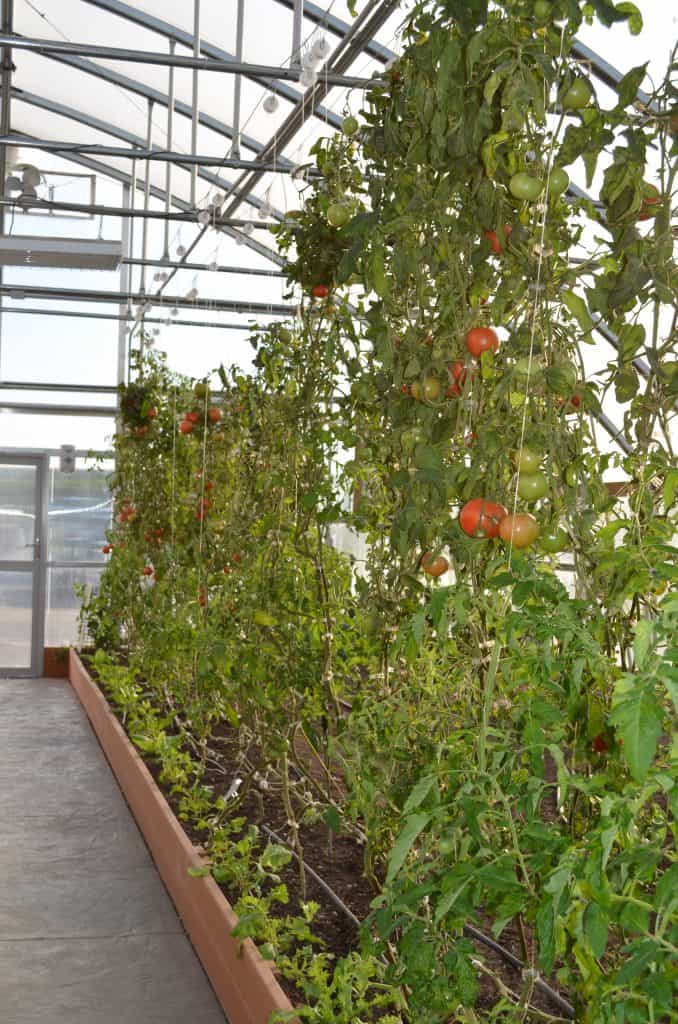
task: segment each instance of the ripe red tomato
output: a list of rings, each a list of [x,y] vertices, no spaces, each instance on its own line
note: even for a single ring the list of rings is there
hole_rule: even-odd
[[[467,332],[465,340],[467,348],[471,355],[478,358],[485,350],[497,351],[499,344],[499,340],[497,334],[492,328],[484,327],[474,327]]]
[[[200,416],[197,412],[191,411],[185,414],[185,420],[195,425],[200,421]]]
[[[400,389],[401,393],[408,396],[410,395],[410,389],[409,385],[405,384],[403,384]]]
[[[207,593],[205,589],[201,588],[199,592],[198,600],[200,607],[205,607],[207,603]]]
[[[135,436],[141,438],[145,436],[148,431],[148,426],[141,425],[137,425],[134,429]]]
[[[232,562],[237,564],[242,562],[242,555],[239,553],[234,553],[231,557]]]
[[[465,364],[461,361],[457,361],[448,365],[447,369],[450,382],[444,396],[448,398],[460,395],[466,378],[467,370]]]
[[[507,514],[502,520],[499,526],[499,534],[504,543],[512,543],[513,547],[520,549],[529,547],[539,537],[540,527],[538,521],[530,513],[520,513],[516,514]]]
[[[157,418],[158,414],[158,412],[157,407],[153,406],[148,410],[147,417],[149,419],[153,419]]]
[[[219,407],[215,406],[211,406],[208,410],[207,414],[209,422],[213,424],[217,423],[221,420],[223,415],[222,411]]]
[[[425,552],[421,560],[421,567],[426,574],[434,578],[441,577],[449,568],[449,562],[444,556],[440,555],[432,557],[430,552]]]
[[[179,425],[179,431],[183,434],[189,434],[193,432],[194,428],[194,424],[192,421],[185,419]]]
[[[150,566],[145,566],[143,569],[143,574],[146,576],[152,576],[154,571],[152,567]]]
[[[462,508],[459,517],[459,522],[462,530],[471,537],[477,537],[496,538],[499,534],[499,527],[507,513],[507,509],[502,505],[480,498],[469,500]]]
[[[329,289],[327,285],[323,284],[317,284],[313,286],[311,294],[314,298],[319,299],[325,299],[329,294]]]
[[[113,549],[113,545],[109,544],[105,544],[101,549],[104,554],[109,554]]]
[[[607,742],[603,734],[601,733],[594,738],[592,742],[592,747],[595,752],[601,754],[609,751],[609,747]]]
[[[482,236],[482,237],[490,242],[492,252],[498,255],[503,252],[503,247],[495,230],[484,230]],[[509,224],[504,224],[504,234],[506,243],[508,243],[512,230],[512,226]]]

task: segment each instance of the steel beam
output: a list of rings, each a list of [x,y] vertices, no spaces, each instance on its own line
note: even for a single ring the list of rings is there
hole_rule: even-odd
[[[153,219],[196,223],[196,216],[194,211],[182,213],[167,213],[163,210],[138,209],[130,210],[123,207],[113,207],[100,204],[84,204],[60,202],[20,197],[0,200],[0,207],[11,207],[23,212],[33,211],[50,213],[73,212],[88,214],[93,217],[100,216]],[[215,228],[226,227],[242,227],[249,225],[264,230],[276,226],[272,223],[256,221],[249,219],[225,217],[215,214],[209,225]]]
[[[115,321],[126,323],[136,322],[136,318],[130,314],[112,314],[87,312],[25,307],[18,308],[5,308],[4,313],[11,315],[32,315]],[[168,326],[185,326],[216,329],[250,331],[252,325],[244,324],[210,321],[190,320],[172,317],[168,324],[168,318],[144,316],[144,323]]]
[[[0,146],[20,146],[39,149],[66,157],[72,152],[126,159],[138,159],[182,164],[186,166],[215,166],[230,169],[264,170],[269,173],[291,174],[296,170],[298,165],[288,163],[282,168],[277,160],[266,164],[258,160],[245,160],[234,157],[226,157],[218,155],[188,154],[158,147],[143,146],[135,149],[94,144],[45,139],[34,139],[28,142],[13,135],[1,135]],[[322,177],[315,169],[309,167],[309,177]],[[108,134],[113,134],[112,128],[108,128]]]
[[[197,137],[199,110],[199,80],[198,71],[194,68],[192,75],[192,105],[191,128],[191,155],[195,156],[197,149]],[[193,0],[194,6],[193,39],[193,56],[197,59],[200,55],[200,16],[201,0]],[[190,198],[192,207],[196,208],[197,188],[197,173],[194,165],[191,171],[191,185]],[[176,44],[176,40],[171,38],[170,42]]]
[[[126,301],[135,305],[143,305],[150,302],[153,307],[203,309],[212,312],[248,313],[275,316],[287,316],[296,313],[296,307],[274,303],[250,302],[199,297],[194,299],[189,299],[181,295],[156,297],[140,293],[125,295],[105,290],[73,289],[4,283],[0,287],[0,294],[16,300],[44,300],[119,304]]]
[[[234,85],[233,112],[233,138],[230,157],[240,160],[240,137],[242,76],[237,74]],[[244,40],[244,0],[237,0],[236,41],[236,61],[242,61]]]
[[[97,59],[181,68],[199,71],[246,75],[250,78],[261,79],[267,88],[271,79],[294,81],[298,80],[298,70],[291,68],[256,64],[206,57],[196,57],[82,43],[28,37],[2,32],[0,36],[0,46],[33,51],[41,55],[54,53],[90,57]],[[366,88],[376,83],[374,79],[346,75],[339,72],[330,71],[322,73],[329,85],[347,88]]]
[[[121,0],[85,0],[85,2],[97,8],[119,16],[133,23],[167,38],[174,38],[183,45],[192,50],[194,43],[192,35],[165,21],[140,10],[136,7]],[[294,105],[303,99],[303,93],[282,81],[267,82],[267,88]],[[342,123],[342,117],[323,105],[318,105],[312,112],[316,118],[333,127],[339,129]],[[216,46],[200,39],[200,49],[202,53],[222,61],[233,61],[232,55]],[[260,86],[262,81],[254,79]]]

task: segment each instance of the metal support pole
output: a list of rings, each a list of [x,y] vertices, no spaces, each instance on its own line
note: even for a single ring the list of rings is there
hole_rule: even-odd
[[[150,164],[147,159],[145,171],[144,208],[144,217],[142,231],[142,258],[147,259],[147,215],[149,211],[150,189]],[[147,127],[147,149],[150,150],[152,141],[152,124],[153,102],[149,100],[148,104]],[[143,295],[145,291],[145,284],[146,278],[144,265],[141,269],[140,291]]]
[[[304,0],[294,0],[293,17],[292,48],[290,63],[290,68],[301,68],[301,63],[302,26],[303,24],[304,4]]]
[[[122,261],[120,267],[120,277],[121,301],[119,306],[120,314],[118,333],[117,378],[117,384],[125,383],[127,362],[127,330],[125,321],[130,311],[127,297],[131,290],[131,280],[132,268],[129,263]],[[133,223],[131,219],[126,218],[122,220],[121,242],[122,254],[129,254],[131,230]],[[123,185],[123,205],[129,205],[131,196],[131,189],[129,185]]]
[[[194,67],[192,79],[192,114],[191,137],[191,154],[195,155],[197,151],[197,141],[199,114],[199,89],[198,70]],[[193,45],[193,52],[194,58],[200,58],[200,0],[194,0]],[[194,210],[196,206],[197,178],[197,167],[193,166],[191,173],[190,203]]]
[[[158,268],[179,269],[202,272],[210,272],[265,277],[284,278],[288,275],[284,271],[224,265],[218,265],[189,262],[182,260],[181,262],[169,260],[154,260],[150,259],[145,261],[137,258],[127,258],[123,257],[122,262],[132,265],[140,265],[145,262],[147,266],[152,266]]]
[[[167,118],[167,148],[170,153],[172,149],[173,135],[174,93],[174,67],[170,66],[168,74],[168,95]],[[171,182],[172,164],[169,160],[166,165],[165,208],[166,213],[170,213]],[[169,220],[165,220],[163,254],[165,259],[169,258]],[[170,54],[174,54],[176,45],[175,40],[169,40]]]
[[[296,311],[296,306],[285,304],[222,299],[210,297],[190,299],[183,295],[150,295],[143,293],[128,295],[103,289],[66,288],[6,283],[0,286],[0,295],[5,295],[16,301],[25,300],[49,301],[86,302],[102,303],[119,306],[126,298],[133,304],[142,304],[150,302],[156,312],[161,309],[167,310],[171,307],[208,310],[213,313],[223,312],[267,315],[272,317],[293,315]]]
[[[237,74],[234,85],[233,126],[233,135],[231,151],[231,158],[240,159],[240,128],[241,96],[242,76]],[[242,63],[243,55],[244,31],[244,0],[238,0],[237,9],[236,36],[236,60]]]
[[[2,51],[2,61],[0,75],[0,85],[2,105],[0,113],[0,131],[5,135],[11,133],[11,94],[12,56],[11,49],[6,45]],[[3,33],[11,33],[13,29],[13,0],[2,0],[1,17],[2,29]],[[5,197],[5,185],[7,174],[7,148],[3,146],[0,149],[0,196]],[[2,303],[0,299],[0,373],[2,362]],[[4,234],[4,207],[0,211],[0,235]],[[2,283],[2,269],[0,265],[0,286]]]
[[[12,315],[29,315],[115,321],[121,321],[120,313],[113,314],[50,309],[46,309],[35,307],[22,307],[20,308],[7,308],[4,313]],[[145,323],[169,326],[188,326],[202,328],[211,328],[221,330],[233,330],[249,332],[251,328],[251,324],[244,324],[214,321],[189,320],[173,317],[168,324],[168,318],[152,317],[145,317]],[[121,318],[127,322],[132,322],[136,319],[130,315]],[[91,389],[85,387],[86,391]]]

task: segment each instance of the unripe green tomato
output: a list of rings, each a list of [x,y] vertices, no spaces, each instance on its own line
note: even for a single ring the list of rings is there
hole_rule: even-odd
[[[209,394],[209,389],[207,383],[203,382],[197,382],[194,387],[194,393],[196,397],[200,399],[204,399]]]
[[[554,197],[562,195],[568,187],[570,181],[569,176],[565,170],[559,167],[554,167],[549,178],[549,194]]]
[[[514,375],[521,381],[534,380],[541,376],[543,369],[542,364],[532,357],[531,361],[529,356],[523,356],[518,358],[514,364],[513,369]]]
[[[552,12],[552,8],[550,0],[536,0],[533,10],[535,18],[540,21],[545,21],[550,18]]]
[[[542,459],[542,454],[526,447],[523,448],[513,453],[513,460],[516,468],[520,474],[530,475],[538,472]]]
[[[403,431],[400,436],[402,449],[407,453],[413,452],[417,445],[423,441],[424,437],[424,431],[419,427],[411,427]]]
[[[359,122],[354,116],[350,115],[343,119],[342,124],[342,130],[343,134],[350,137],[354,135],[359,130]]]
[[[418,401],[422,400],[422,384],[418,381],[414,381],[410,386],[410,393],[411,397]]]
[[[561,96],[560,101],[562,106],[565,110],[582,109],[588,105],[592,97],[592,89],[588,81],[582,77],[577,77]]]
[[[520,172],[513,175],[509,183],[509,190],[513,196],[521,200],[534,201],[540,196],[543,190],[544,186],[543,182],[537,178],[525,172]]]
[[[454,852],[456,845],[453,838],[447,837],[442,837],[439,841],[439,851],[441,855],[446,856],[451,854]]]
[[[576,463],[569,463],[565,470],[565,481],[569,487],[575,488],[579,485],[581,477],[581,472]]]
[[[439,399],[441,392],[441,383],[438,378],[427,374],[422,381],[422,394],[425,401],[432,402],[436,401]]]
[[[327,214],[327,220],[332,226],[340,228],[344,226],[351,218],[351,211],[347,204],[342,202],[338,202],[330,205]]]
[[[283,327],[278,330],[279,338],[283,343],[288,344],[293,340],[293,335],[292,331],[287,328]]]
[[[575,364],[570,361],[564,361],[546,369],[546,378],[549,389],[559,395],[567,397],[571,396],[577,385],[579,376],[578,370]]]
[[[534,502],[545,496],[548,490],[548,478],[542,471],[528,474],[520,474],[518,482],[518,493],[521,498],[529,503]]]
[[[564,550],[568,546],[569,538],[565,530],[560,527],[551,527],[540,534],[539,542],[540,546],[546,553],[553,554]]]

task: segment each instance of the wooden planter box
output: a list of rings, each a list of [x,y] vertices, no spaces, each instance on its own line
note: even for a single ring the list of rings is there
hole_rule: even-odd
[[[271,1013],[278,1010],[291,1012],[292,1006],[276,979],[273,964],[263,959],[250,938],[244,941],[238,955],[238,941],[230,935],[237,922],[233,909],[212,877],[190,877],[188,869],[204,867],[204,858],[187,836],[141,758],[117,720],[100,690],[92,680],[76,652],[71,648],[69,679],[85,710],[201,962],[231,1024],[268,1024]]]
[[[43,676],[47,678],[61,678],[65,679],[69,677],[69,647],[44,647],[44,653]]]

